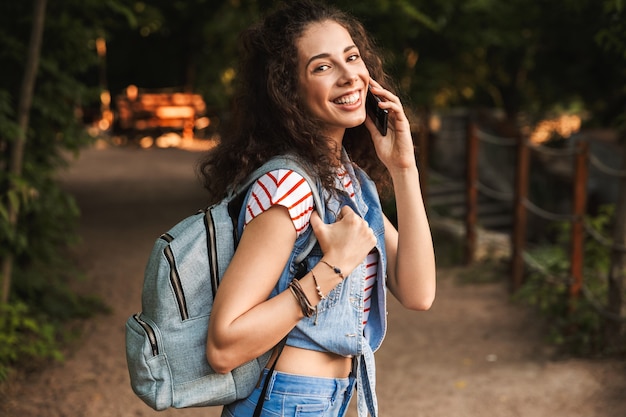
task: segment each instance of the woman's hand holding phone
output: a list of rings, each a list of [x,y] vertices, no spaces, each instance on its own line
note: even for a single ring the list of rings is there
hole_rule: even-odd
[[[370,116],[371,120],[367,122],[379,158],[393,176],[393,172],[397,169],[402,170],[406,168],[415,168],[416,164],[414,152],[414,146],[412,138],[410,125],[399,98],[395,95],[381,86],[379,83],[370,78],[369,90],[371,90],[371,94],[380,100],[375,104],[379,109],[386,112],[386,117],[388,125],[386,136],[379,130],[374,117]]]

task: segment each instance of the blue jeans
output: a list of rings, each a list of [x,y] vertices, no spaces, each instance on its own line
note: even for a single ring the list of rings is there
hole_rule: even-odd
[[[270,378],[262,413],[260,417],[278,417],[282,416],[289,417],[344,417],[353,392],[355,378],[352,376],[338,379],[302,376],[274,371]],[[221,417],[252,417],[265,380],[268,376],[268,370],[264,369],[262,381],[249,397],[224,407]]]

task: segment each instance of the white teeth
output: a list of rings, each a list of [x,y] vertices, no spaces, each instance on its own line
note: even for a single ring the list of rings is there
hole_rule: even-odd
[[[337,104],[352,104],[356,103],[359,99],[359,95],[358,93],[354,93],[354,94],[347,96],[342,97],[334,101]]]

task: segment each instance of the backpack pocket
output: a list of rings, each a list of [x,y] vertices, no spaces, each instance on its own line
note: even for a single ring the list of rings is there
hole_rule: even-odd
[[[148,319],[143,317],[138,313],[130,317],[126,323],[126,355],[132,388],[136,395],[142,399],[146,404],[156,410],[163,410],[172,406],[172,381],[170,369],[165,354],[160,351],[161,345],[161,337],[158,328]]]

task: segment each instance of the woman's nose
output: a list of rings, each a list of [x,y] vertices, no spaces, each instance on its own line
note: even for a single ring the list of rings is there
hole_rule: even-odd
[[[341,76],[338,81],[342,85],[349,85],[355,83],[358,79],[358,75],[356,71],[353,71],[347,68],[345,68],[342,72]]]

